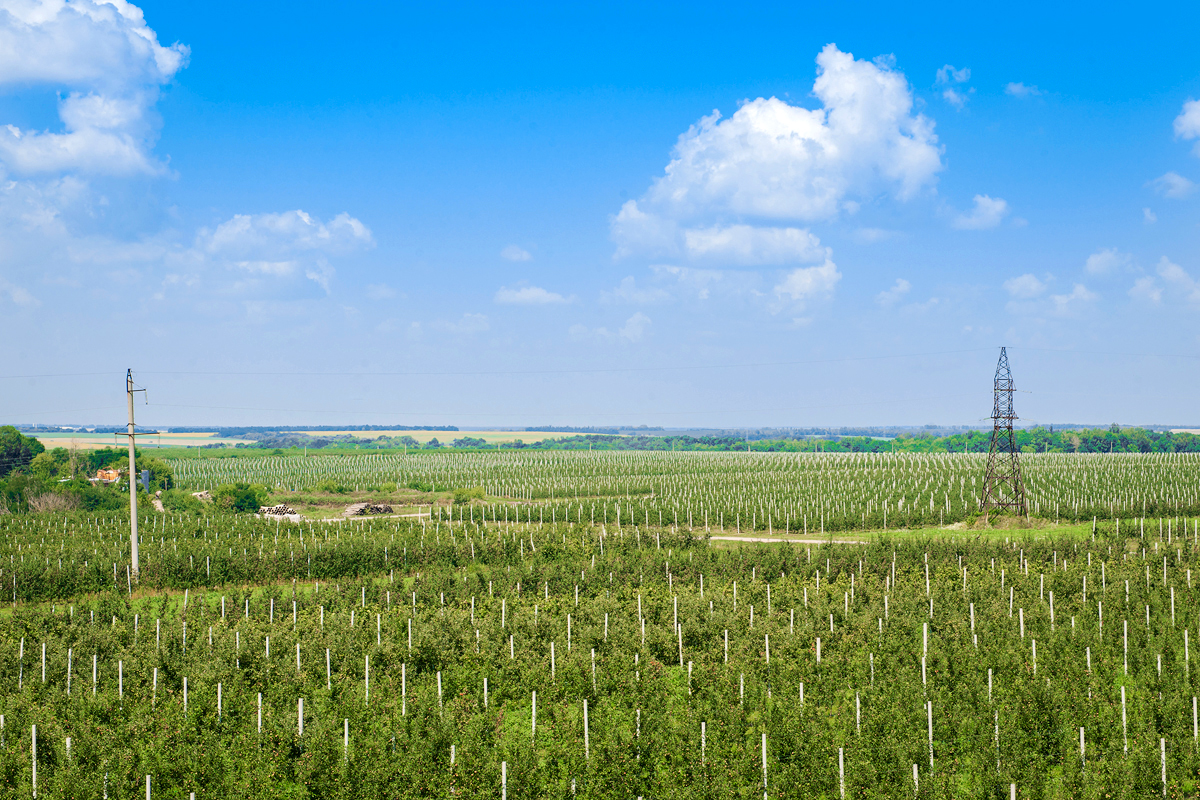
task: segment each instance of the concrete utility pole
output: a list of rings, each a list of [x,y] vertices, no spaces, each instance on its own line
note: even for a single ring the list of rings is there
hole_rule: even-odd
[[[129,477],[130,511],[131,515],[131,576],[134,581],[138,580],[139,568],[138,537],[138,524],[136,490],[135,444],[134,391],[146,391],[142,389],[135,389],[130,368],[127,372],[128,441]]]

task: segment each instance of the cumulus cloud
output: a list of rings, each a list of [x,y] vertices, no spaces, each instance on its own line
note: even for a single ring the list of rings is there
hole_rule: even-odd
[[[1170,199],[1183,199],[1191,195],[1196,190],[1196,184],[1190,180],[1172,171],[1170,171],[1150,182],[1157,193]]]
[[[1185,102],[1180,113],[1174,121],[1173,126],[1176,137],[1187,140],[1200,138],[1200,100],[1190,100]],[[1200,142],[1198,142],[1192,151],[1200,157]]]
[[[973,209],[968,213],[958,215],[953,222],[953,227],[963,230],[981,230],[993,228],[999,225],[1009,211],[1008,203],[1000,198],[992,198],[987,195],[975,195]]]
[[[1132,263],[1132,256],[1127,253],[1121,253],[1115,248],[1101,248],[1087,258],[1085,266],[1087,272],[1094,275],[1102,275],[1127,266]]]
[[[1031,299],[1039,296],[1046,290],[1046,285],[1034,275],[1028,273],[1005,281],[1003,285],[1006,291],[1013,297],[1019,299]]]
[[[774,289],[775,296],[780,299],[803,303],[808,300],[831,294],[842,276],[833,261],[827,261],[820,266],[794,269],[787,273]]]
[[[651,318],[641,312],[634,312],[616,332],[610,331],[607,327],[589,328],[585,325],[576,323],[569,328],[568,335],[573,341],[618,341],[630,344],[640,341],[649,330],[652,323]]]
[[[1186,271],[1179,265],[1170,261],[1167,257],[1163,256],[1157,267],[1157,274],[1182,294],[1191,303],[1200,303],[1200,284]]]
[[[334,270],[327,261],[327,256],[342,255],[374,245],[371,233],[362,222],[345,213],[340,214],[327,222],[321,222],[302,210],[284,212],[235,216],[211,230],[204,228],[200,230],[193,250],[203,259],[241,269],[253,274],[277,277],[286,277],[301,273],[328,292]]]
[[[735,225],[690,229],[683,232],[684,247],[689,259],[697,261],[706,260],[738,265],[782,264],[792,262],[809,262],[822,260],[828,256],[828,249],[820,246],[820,240],[808,231],[792,227],[761,227],[739,224]]]
[[[503,259],[514,262],[531,260],[532,256],[528,251],[515,244],[511,244],[503,248],[500,255]]]
[[[913,111],[913,96],[903,75],[883,61],[860,61],[830,44],[817,56],[818,74],[812,90],[822,107],[811,110],[773,98],[747,101],[727,120],[716,110],[680,135],[667,168],[641,199],[627,201],[610,223],[618,257],[636,254],[664,255],[735,265],[824,261],[829,254],[818,250],[818,240],[802,227],[749,225],[745,219],[753,218],[805,224],[833,218],[858,206],[855,198],[870,199],[885,193],[906,201],[934,182],[943,164],[932,121]]]
[[[1129,289],[1128,293],[1130,297],[1147,301],[1156,304],[1161,302],[1162,294],[1162,289],[1158,286],[1157,282],[1153,277],[1147,276],[1143,276],[1135,281],[1134,285]]]
[[[1143,208],[1143,219],[1146,224],[1154,224],[1157,220],[1157,216],[1150,208],[1146,207],[1147,208]]]
[[[635,312],[619,330],[618,334],[622,341],[631,343],[636,342],[641,340],[648,330],[652,321],[648,316],[641,312]]]
[[[281,213],[249,214],[238,214],[212,230],[202,229],[199,234],[197,244],[206,253],[233,261],[263,259],[285,253],[308,253],[341,254],[374,245],[371,233],[361,221],[343,212],[327,222],[322,222],[300,209]]]
[[[1056,313],[1061,316],[1070,316],[1077,312],[1081,307],[1098,299],[1098,295],[1090,291],[1082,284],[1076,283],[1069,294],[1054,295],[1050,297]]]
[[[109,175],[160,174],[166,166],[150,154],[160,124],[153,111],[160,90],[186,63],[189,48],[178,43],[165,48],[158,42],[156,33],[146,25],[140,9],[122,0],[109,3],[90,0],[33,0],[7,4],[0,18],[0,85],[45,87],[57,93],[62,132],[23,130],[9,124],[0,130],[0,160],[15,174],[31,174],[68,171]]]
[[[1044,93],[1036,86],[1029,85],[1019,82],[1011,82],[1005,85],[1005,93],[1011,96],[1020,97],[1038,96]]]
[[[495,302],[503,304],[536,305],[562,304],[570,302],[572,299],[539,287],[530,286],[512,288],[503,287],[496,292]]]
[[[880,305],[886,307],[893,305],[907,295],[911,288],[910,282],[899,277],[895,282],[892,287],[876,295],[876,302]]]

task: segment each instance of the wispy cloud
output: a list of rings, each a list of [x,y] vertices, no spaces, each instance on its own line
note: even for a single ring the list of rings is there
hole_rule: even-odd
[[[993,198],[987,195],[975,195],[974,200],[974,207],[970,212],[958,215],[953,222],[953,227],[963,230],[983,230],[997,227],[1009,213],[1010,209],[1006,201],[1001,198]]]
[[[1035,85],[1029,85],[1019,82],[1011,82],[1005,85],[1005,93],[1011,96],[1023,98],[1023,97],[1038,96],[1044,93]]]
[[[898,278],[890,288],[881,292],[876,295],[876,301],[880,306],[888,307],[898,302],[909,293],[911,286],[910,282],[902,278]]]
[[[568,304],[572,299],[536,286],[523,286],[513,288],[503,287],[496,292],[495,302],[503,304],[534,305]]]
[[[532,259],[531,253],[525,249],[515,244],[510,244],[501,250],[500,254],[503,259],[516,262],[524,261],[528,261]]]
[[[1150,182],[1157,193],[1165,197],[1173,199],[1183,199],[1191,195],[1196,189],[1196,184],[1187,178],[1172,171],[1168,172]]]

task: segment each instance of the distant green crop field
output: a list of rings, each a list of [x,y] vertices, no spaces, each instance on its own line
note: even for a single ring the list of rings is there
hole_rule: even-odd
[[[433,453],[220,459],[171,459],[178,484],[196,491],[235,481],[258,482],[280,493],[309,491],[322,482],[332,482],[353,491],[390,490],[418,483],[439,491],[481,486],[488,497],[486,509],[473,512],[497,521],[536,520],[609,524],[676,525],[696,528],[821,533],[832,531],[917,528],[970,521],[977,517],[987,457],[982,454],[839,454],[707,452],[538,452]],[[1021,456],[1031,516],[1062,521],[1200,514],[1200,454],[1030,454]]]

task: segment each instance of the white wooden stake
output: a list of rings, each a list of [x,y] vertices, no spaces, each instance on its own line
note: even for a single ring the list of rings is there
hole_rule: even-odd
[[[531,710],[532,710],[531,717],[531,740],[535,739],[536,735],[536,712],[537,708],[536,703],[536,691],[532,691],[532,695]]]
[[[32,770],[32,794],[35,799],[37,796],[37,746],[36,725],[31,725],[31,748]]]
[[[348,719],[344,719],[344,758],[348,763],[349,728]]]
[[[844,748],[839,747],[839,779],[840,797],[844,800],[845,796],[844,756]]]
[[[585,761],[590,760],[590,742],[589,735],[588,712],[588,704],[586,698],[583,701],[583,727],[585,750]]]

